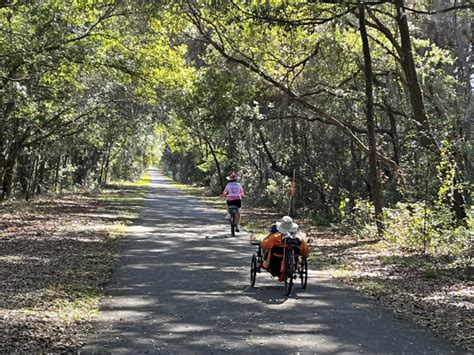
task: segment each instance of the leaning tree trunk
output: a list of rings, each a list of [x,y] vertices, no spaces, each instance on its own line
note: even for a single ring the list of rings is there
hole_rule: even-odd
[[[414,118],[418,124],[418,132],[420,136],[420,142],[427,148],[434,152],[440,161],[442,158],[441,150],[434,137],[433,137],[425,107],[422,91],[418,79],[413,54],[407,16],[404,10],[404,0],[395,0],[397,15],[397,21],[401,42],[401,52],[402,67],[406,77]],[[464,196],[459,188],[457,179],[455,178],[453,183],[454,187],[452,205],[455,215],[458,220],[465,220],[466,216]]]
[[[373,95],[373,80],[372,63],[368,37],[366,29],[364,4],[363,0],[359,0],[359,19],[360,33],[363,46],[365,82],[366,104],[367,128],[368,132],[369,164],[369,173],[371,184],[371,190],[372,200],[374,204],[376,222],[378,234],[380,237],[382,234],[384,229],[383,218],[383,212],[382,189],[377,163],[376,133],[374,112]]]
[[[436,153],[439,149],[438,145],[431,132],[431,129],[425,107],[422,91],[418,79],[415,63],[413,56],[411,39],[407,16],[404,10],[404,0],[395,0],[397,12],[397,22],[400,35],[401,47],[401,55],[402,67],[407,83],[407,88],[409,93],[414,119],[417,123],[419,137],[423,145]]]
[[[215,151],[209,139],[206,135],[204,135],[204,139],[208,147],[211,154],[216,165],[216,172],[218,176],[220,185],[221,187],[221,191],[223,191],[225,187],[224,184],[224,179],[222,170],[221,165],[219,161]]]

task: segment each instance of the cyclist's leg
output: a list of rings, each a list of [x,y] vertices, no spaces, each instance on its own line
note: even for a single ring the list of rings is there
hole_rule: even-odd
[[[230,208],[229,200],[227,200],[226,202],[227,208],[227,212],[225,220],[226,218],[226,220],[230,220],[230,213],[229,206]]]
[[[242,204],[241,199],[238,204],[238,209],[236,221],[237,225],[240,226],[241,218],[241,216]]]

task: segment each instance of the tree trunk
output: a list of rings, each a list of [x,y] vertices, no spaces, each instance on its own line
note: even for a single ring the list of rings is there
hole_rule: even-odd
[[[18,154],[15,170],[15,180],[19,187],[19,191],[23,197],[27,200],[28,198],[28,191],[30,187],[30,183],[33,172],[32,171],[32,163],[34,166],[35,160],[31,156],[27,154]],[[35,156],[33,153],[33,157]]]
[[[290,178],[292,177],[292,172],[291,170],[287,170],[278,165],[271,152],[270,151],[264,135],[262,130],[259,127],[258,132],[264,151],[269,162],[272,170]]]
[[[59,185],[59,194],[62,195],[62,191],[64,186],[64,175],[60,176]],[[67,155],[65,155],[62,164],[62,165],[65,169],[67,167],[68,159],[69,161],[69,156]]]
[[[42,189],[41,187],[43,182],[45,169],[46,160],[44,159],[40,159],[40,162],[38,170],[35,176],[33,192],[34,195],[38,195],[42,193]]]
[[[459,106],[462,108],[459,116],[458,125],[459,134],[464,142],[472,142],[472,129],[474,122],[474,106],[472,103],[472,83],[471,78],[472,72],[471,68],[472,60],[472,46],[470,45],[472,40],[472,18],[468,16],[458,18],[456,10],[453,13],[453,26],[456,32],[456,47],[458,76],[458,80],[463,83],[458,90]],[[467,181],[474,181],[474,154],[472,150],[466,149],[462,152],[459,152],[457,159],[460,166]],[[471,196],[467,193],[466,197],[467,205],[472,204]],[[466,0],[462,0],[458,3],[465,6],[469,2]],[[459,5],[456,0],[453,5]]]
[[[112,144],[110,141],[106,143],[106,148],[104,153],[102,157],[102,161],[101,165],[99,178],[98,180],[99,186],[101,186],[105,185],[106,182],[105,175],[106,164],[109,158],[112,145]]]
[[[27,183],[27,187],[25,191],[25,200],[29,200],[34,190],[34,181],[36,178],[37,167],[38,161],[38,155],[35,151],[34,156],[35,156],[31,167],[31,171],[29,175]]]
[[[30,187],[29,191],[30,197],[34,197],[37,193],[37,189],[38,185],[40,168],[41,165],[43,160],[41,154],[42,153],[36,152],[35,155],[35,159],[34,164],[32,168],[32,177],[30,183]]]
[[[359,21],[361,38],[363,46],[365,82],[366,102],[367,127],[368,133],[368,144],[369,152],[368,156],[369,160],[369,173],[371,184],[371,193],[375,211],[375,216],[378,234],[380,237],[382,234],[384,229],[383,220],[383,212],[382,189],[377,163],[377,156],[375,124],[373,101],[373,81],[372,62],[368,38],[366,29],[364,4],[363,0],[359,0]]]
[[[414,118],[418,124],[419,139],[423,146],[435,153],[439,160],[442,158],[441,150],[432,134],[424,103],[422,92],[418,79],[412,50],[408,20],[404,8],[404,0],[395,0],[397,15],[397,22],[401,40],[401,51],[402,67],[406,77]],[[464,197],[458,185],[458,180],[456,177],[453,182],[454,186],[454,191],[452,203],[452,208],[455,213],[457,219],[464,221],[467,215],[465,209],[465,202]]]
[[[390,138],[392,143],[393,151],[393,155],[392,160],[395,161],[397,165],[400,165],[400,159],[401,155],[400,150],[400,141],[397,127],[397,123],[395,115],[391,110],[386,102],[387,110],[387,115],[389,119],[390,125]],[[387,170],[386,173],[389,178],[389,190],[392,195],[392,202],[394,196],[397,201],[402,197],[398,190],[398,180],[394,174],[391,170]]]
[[[221,191],[223,191],[225,187],[223,178],[222,169],[219,161],[216,155],[212,145],[207,136],[204,136],[205,141],[208,146],[212,156],[216,165],[216,171],[218,175],[219,181],[221,187]]]
[[[15,99],[11,98],[5,105],[1,113],[0,120],[0,128],[1,126],[0,133],[0,178],[2,182],[5,171],[6,161],[7,157],[4,154],[5,150],[8,145],[6,134],[7,128],[7,124],[10,114],[15,108]],[[19,126],[18,125],[18,121],[15,121],[14,126],[12,130],[13,135],[17,134]],[[4,86],[7,79],[4,79]]]
[[[104,172],[102,184],[105,185],[107,184],[109,170],[110,162],[110,150],[108,154],[107,155],[104,170]]]
[[[52,189],[53,193],[56,193],[58,188],[59,180],[59,173],[61,165],[61,159],[62,159],[61,155],[60,155],[57,160],[56,164],[53,178]]]
[[[395,2],[397,13],[397,22],[400,35],[401,45],[401,53],[402,66],[406,79],[414,118],[417,123],[417,126],[420,140],[424,146],[435,152],[439,151],[439,147],[432,134],[431,129],[425,107],[421,87],[418,81],[414,58],[413,57],[412,46],[407,16],[404,10],[404,0],[395,0]]]
[[[14,141],[10,146],[5,163],[4,167],[2,183],[2,194],[0,200],[8,200],[11,196],[13,190],[15,171],[15,167],[17,160],[18,155],[21,147],[21,141]]]
[[[14,177],[14,172],[16,161],[16,151],[11,151],[5,163],[3,178],[2,185],[2,195],[0,200],[7,200],[11,197],[13,185]]]

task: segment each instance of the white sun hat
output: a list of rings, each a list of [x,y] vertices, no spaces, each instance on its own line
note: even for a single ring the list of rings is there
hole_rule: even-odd
[[[276,222],[276,227],[279,232],[283,234],[285,234],[289,232],[296,232],[298,229],[298,224],[294,223],[292,218],[289,216],[284,216],[281,220],[280,222]]]
[[[236,181],[240,179],[240,177],[234,172],[233,172],[228,176],[225,178],[230,181],[230,180],[234,180]]]

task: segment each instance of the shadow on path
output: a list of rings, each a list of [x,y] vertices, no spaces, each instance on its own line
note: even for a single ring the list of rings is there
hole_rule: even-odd
[[[268,354],[298,352],[338,353],[371,352],[406,352],[419,353],[436,351],[446,353],[461,351],[407,322],[395,319],[391,312],[353,294],[341,285],[334,284],[315,273],[310,273],[307,290],[301,290],[297,284],[292,298],[284,298],[284,286],[266,273],[257,274],[256,288],[249,288],[249,275],[250,257],[254,249],[248,242],[243,232],[237,238],[211,239],[204,237],[224,235],[228,230],[222,214],[181,193],[153,170],[152,180],[140,220],[131,228],[121,261],[112,279],[93,334],[83,352],[157,352],[168,353],[255,352]]]

